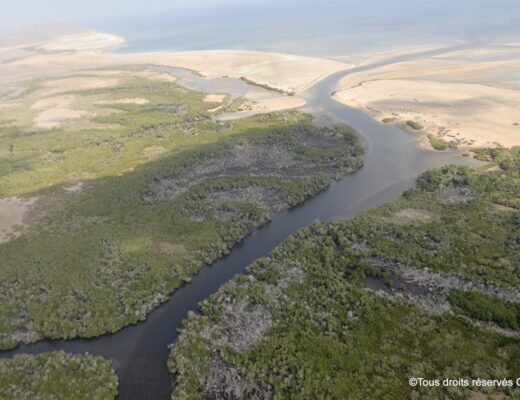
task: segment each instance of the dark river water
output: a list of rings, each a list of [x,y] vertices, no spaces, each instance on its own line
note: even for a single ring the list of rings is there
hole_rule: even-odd
[[[341,77],[350,71],[344,71],[332,75],[320,81],[304,94],[308,99],[307,110],[313,112],[319,118],[346,122],[360,132],[365,143],[366,153],[363,168],[340,181],[332,183],[329,189],[290,210],[275,215],[272,221],[250,235],[227,256],[217,261],[211,266],[204,266],[191,282],[176,290],[168,302],[153,311],[145,321],[137,325],[127,327],[115,334],[87,340],[80,339],[67,341],[43,341],[33,344],[21,346],[15,350],[0,353],[1,358],[23,353],[36,353],[61,350],[74,353],[88,353],[105,357],[112,360],[120,380],[119,399],[144,399],[165,400],[171,397],[171,379],[165,366],[169,352],[168,345],[175,341],[182,321],[190,310],[197,311],[199,302],[218,290],[220,286],[238,273],[244,272],[246,267],[257,258],[265,255],[287,237],[300,228],[308,226],[317,219],[327,221],[348,217],[396,198],[405,190],[412,186],[417,175],[425,170],[451,163],[477,165],[476,161],[461,157],[460,152],[454,151],[438,152],[419,149],[417,135],[409,134],[397,127],[382,125],[361,112],[342,105],[333,100],[330,95]],[[212,91],[221,91],[218,86]]]

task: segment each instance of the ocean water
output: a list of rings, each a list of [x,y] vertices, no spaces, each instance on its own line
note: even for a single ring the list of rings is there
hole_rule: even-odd
[[[108,19],[98,24],[97,28],[125,37],[126,43],[119,52],[133,52],[163,50],[242,49],[283,52],[313,56],[332,57],[369,51],[375,51],[402,46],[420,46],[426,44],[442,44],[477,40],[494,43],[499,43],[520,37],[520,0],[370,0],[360,1],[344,0],[302,1],[290,0],[276,3],[269,0],[247,2],[213,2],[176,9],[171,7],[160,13],[142,13],[138,16]]]

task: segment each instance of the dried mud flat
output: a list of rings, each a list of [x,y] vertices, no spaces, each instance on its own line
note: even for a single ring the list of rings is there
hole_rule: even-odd
[[[0,244],[7,242],[21,235],[23,228],[24,215],[29,208],[36,202],[37,198],[26,199],[22,199],[15,197],[9,197],[11,198],[0,199]]]

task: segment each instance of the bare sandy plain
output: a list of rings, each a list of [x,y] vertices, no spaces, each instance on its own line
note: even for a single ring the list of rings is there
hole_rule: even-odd
[[[344,104],[361,109],[376,119],[402,125],[408,121],[416,121],[424,127],[421,132],[431,134],[462,147],[503,146],[508,147],[520,145],[520,46],[512,44],[453,51],[436,56],[391,64],[352,74],[343,78],[335,98]],[[395,51],[393,56],[400,55],[400,51]]]

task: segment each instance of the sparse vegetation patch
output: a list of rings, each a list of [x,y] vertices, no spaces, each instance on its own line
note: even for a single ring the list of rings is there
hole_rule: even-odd
[[[419,123],[418,122],[409,120],[409,121],[406,122],[406,125],[410,127],[415,130],[422,130],[423,128],[423,126]]]
[[[458,147],[456,145],[441,138],[436,137],[435,135],[429,134],[428,137],[430,143],[432,147],[436,150],[443,151],[448,149],[449,148],[453,149]]]

